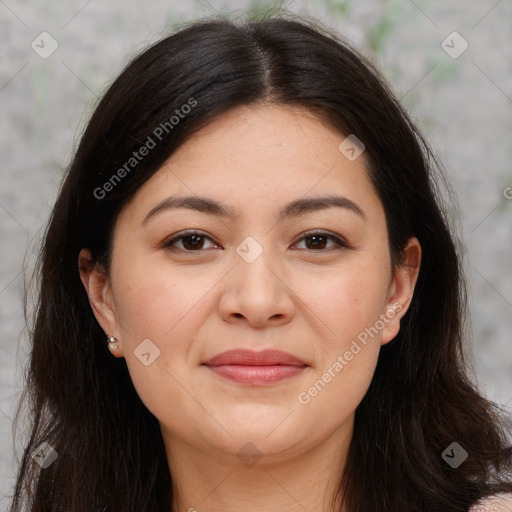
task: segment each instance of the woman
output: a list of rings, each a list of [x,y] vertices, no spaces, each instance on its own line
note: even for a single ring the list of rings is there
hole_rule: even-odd
[[[465,373],[462,336],[465,295],[456,249],[441,207],[430,149],[371,64],[326,29],[283,13],[241,23],[215,19],[192,23],[138,55],[112,84],[94,112],[70,166],[52,214],[42,253],[39,294],[28,385],[33,414],[32,432],[20,468],[12,511],[273,511],[415,512],[493,510],[485,498],[512,492],[509,428],[499,410],[478,392]]]

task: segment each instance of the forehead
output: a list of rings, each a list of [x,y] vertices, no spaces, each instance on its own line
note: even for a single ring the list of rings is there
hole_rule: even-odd
[[[364,209],[375,210],[378,215],[381,206],[368,175],[364,153],[354,160],[347,159],[338,148],[346,136],[306,109],[272,104],[261,106],[245,106],[237,107],[219,116],[191,136],[176,150],[162,167],[143,185],[134,198],[134,207],[148,212],[171,195],[212,197],[224,205],[233,218],[253,213],[255,208],[275,211],[276,215],[282,215],[284,206],[300,198],[340,195]]]

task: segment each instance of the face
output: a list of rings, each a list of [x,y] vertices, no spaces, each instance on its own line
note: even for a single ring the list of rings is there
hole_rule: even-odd
[[[409,241],[405,256],[408,265],[392,270],[384,209],[368,177],[364,151],[361,157],[348,159],[338,147],[346,137],[303,109],[271,105],[234,108],[197,132],[146,182],[121,212],[114,231],[111,271],[107,279],[91,267],[87,249],[81,252],[82,278],[97,318],[106,333],[119,339],[118,355],[124,357],[138,395],[160,423],[167,447],[184,442],[218,458],[234,457],[250,441],[270,461],[294,456],[328,441],[349,439],[355,410],[370,384],[381,345],[393,339],[411,298],[419,266],[420,248],[415,238]]]

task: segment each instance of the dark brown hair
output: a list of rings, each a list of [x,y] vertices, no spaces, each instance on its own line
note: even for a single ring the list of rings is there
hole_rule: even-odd
[[[505,437],[510,430],[497,407],[482,396],[468,378],[463,353],[463,320],[466,312],[465,291],[459,261],[437,187],[437,164],[424,140],[372,64],[325,27],[283,12],[241,21],[214,18],[193,22],[138,55],[110,86],[93,113],[65,177],[46,232],[38,270],[38,291],[25,396],[31,415],[31,430],[20,465],[11,512],[26,510],[34,512],[153,512],[171,510],[171,478],[158,422],[139,399],[123,359],[112,358],[106,347],[105,335],[95,319],[79,276],[76,259],[81,248],[90,248],[96,261],[108,271],[111,234],[119,211],[187,137],[234,106],[267,103],[306,107],[345,135],[354,134],[365,144],[369,175],[384,206],[394,264],[400,264],[400,254],[411,235],[421,242],[423,259],[412,303],[394,340],[382,348],[370,388],[356,411],[354,432],[334,507],[339,510],[341,498],[350,512],[464,512],[479,499],[499,491],[510,491],[511,450]],[[121,180],[112,179],[159,125],[168,127],[146,157],[126,168]],[[469,453],[467,460],[455,470],[442,459],[441,452],[455,440]],[[57,459],[45,470],[34,463],[30,454],[45,441],[59,453]],[[176,124],[170,122],[171,115],[193,99],[197,103]]]

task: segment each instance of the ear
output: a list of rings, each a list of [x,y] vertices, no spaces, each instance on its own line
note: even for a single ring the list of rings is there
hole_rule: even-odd
[[[78,266],[81,280],[86,292],[94,315],[100,325],[106,334],[106,338],[111,336],[115,337],[120,341],[121,330],[120,329],[110,281],[108,275],[102,267],[94,263],[89,249],[82,249],[79,254],[78,259]],[[120,346],[116,351],[115,355],[119,357],[123,354]],[[121,344],[117,343],[118,347]]]
[[[403,256],[403,261],[395,270],[389,288],[388,298],[385,311],[381,318],[384,317],[384,326],[381,339],[381,344],[385,344],[392,340],[398,333],[400,328],[400,320],[406,313],[410,305],[419,273],[421,261],[421,246],[417,238],[413,237],[408,240]]]

